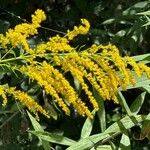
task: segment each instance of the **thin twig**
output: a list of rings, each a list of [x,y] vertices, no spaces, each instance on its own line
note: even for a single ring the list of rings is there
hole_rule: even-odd
[[[18,16],[15,14],[9,11],[8,11],[5,9],[1,7],[0,8],[2,10],[13,17],[14,17],[24,22],[25,23],[30,23],[25,19],[24,19],[19,16]],[[67,33],[53,29],[42,26],[38,27],[40,28],[51,31],[65,35]]]
[[[18,110],[16,113],[15,111],[15,113],[11,115],[12,116],[8,118],[0,127],[0,129],[4,126],[16,116],[19,112]]]
[[[11,114],[15,112],[12,111],[0,111],[0,114]]]

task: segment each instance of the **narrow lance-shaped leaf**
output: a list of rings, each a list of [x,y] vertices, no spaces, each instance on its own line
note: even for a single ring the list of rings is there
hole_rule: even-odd
[[[117,97],[119,102],[125,110],[128,115],[131,116],[132,114],[132,113],[124,97],[121,92],[118,92]]]
[[[130,140],[127,129],[125,127],[121,122],[118,122],[118,125],[121,131],[122,135],[119,146],[118,150],[128,150],[126,149],[131,150],[131,145]]]
[[[43,131],[44,132],[43,128],[41,126],[31,114],[27,111],[28,115],[30,119],[34,129],[36,130],[34,131]],[[42,140],[42,145],[44,149],[45,150],[49,150],[50,149],[50,145],[49,142],[48,142],[44,140]]]
[[[98,134],[96,134],[84,139],[82,139],[78,142],[72,145],[68,148],[66,149],[69,150],[80,150],[78,149],[82,150],[89,149],[95,146],[96,143],[101,141],[105,139],[109,139],[108,140],[111,138],[115,138],[113,137],[116,136],[121,133],[121,130],[119,126],[118,122],[113,123],[110,127],[105,130],[105,132]],[[129,129],[146,119],[149,120],[150,120],[150,114],[146,115],[148,116],[137,115],[129,117],[130,116],[126,116],[119,121],[125,128],[125,129]]]
[[[117,150],[131,150],[131,145],[130,140],[128,134],[123,134],[121,138],[120,145],[119,144],[119,149]]]
[[[77,142],[73,140],[68,138],[61,135],[59,135],[55,133],[46,132],[34,131],[30,131],[31,133],[42,139],[46,141],[48,141],[52,143],[57,143],[58,144],[65,145],[69,146],[76,143]]]
[[[130,107],[131,112],[135,115],[136,114],[140,111],[141,108],[143,103],[144,103],[144,99],[145,99],[146,92],[144,92],[140,94],[134,101]]]
[[[89,136],[91,133],[93,127],[94,119],[92,119],[88,117],[85,122],[82,128],[81,133],[81,138],[85,138]],[[95,111],[92,112],[93,116],[95,115]]]
[[[94,88],[93,87],[93,92],[95,99],[96,99],[99,106],[99,111],[98,109],[97,114],[99,119],[101,131],[102,133],[106,128],[106,116],[104,104],[104,100],[102,98]]]
[[[136,60],[137,61],[141,61],[139,62],[143,61],[141,62],[148,60],[146,61],[150,61],[150,54],[145,54],[141,55],[133,56],[132,58]]]
[[[140,140],[142,140],[147,137],[149,140],[150,138],[150,120],[146,120],[142,123],[142,127],[140,135]]]
[[[110,145],[102,145],[100,146],[99,146],[95,149],[98,150],[113,150]]]
[[[147,86],[143,86],[142,89],[143,89],[150,94],[150,86],[148,84]]]

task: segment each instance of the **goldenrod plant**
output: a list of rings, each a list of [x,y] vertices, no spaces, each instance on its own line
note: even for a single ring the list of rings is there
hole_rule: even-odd
[[[90,27],[89,21],[85,19],[81,19],[81,25],[77,26],[74,26],[73,30],[67,30],[67,32],[64,36],[58,35],[49,38],[49,40],[38,44],[34,47],[29,44],[28,39],[33,36],[38,35],[38,28],[40,28],[42,23],[46,18],[45,12],[39,9],[32,15],[32,19],[31,23],[23,23],[15,26],[14,29],[10,29],[4,34],[0,34],[0,45],[3,52],[0,61],[0,66],[8,68],[13,71],[19,72],[31,81],[35,81],[39,85],[41,90],[45,91],[46,95],[51,97],[51,101],[64,111],[66,115],[70,115],[70,107],[72,106],[82,116],[86,116],[93,118],[91,111],[100,109],[98,103],[93,94],[92,89],[94,88],[103,100],[112,100],[116,103],[119,103],[117,93],[121,90],[126,90],[128,86],[136,86],[136,79],[142,77],[145,73],[149,79],[150,77],[150,68],[143,63],[134,59],[134,58],[128,56],[122,57],[119,53],[117,46],[111,44],[105,45],[94,44],[83,47],[81,51],[78,46],[74,46],[70,43],[79,35],[84,35],[88,34]],[[8,83],[2,84],[1,82],[0,89],[0,94],[3,99],[2,105],[6,107],[8,100],[8,96],[13,97],[24,105],[38,117],[38,112],[48,117],[50,117],[48,113],[32,96],[16,86],[17,87],[12,86]],[[77,81],[81,88],[81,92],[85,94],[84,100],[80,95],[75,86],[70,83],[66,76],[67,72]],[[13,55],[13,53],[19,53],[19,55]]]

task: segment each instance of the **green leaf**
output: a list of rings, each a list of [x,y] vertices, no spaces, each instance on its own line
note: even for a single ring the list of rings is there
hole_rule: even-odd
[[[144,73],[139,79],[136,75],[132,75],[136,77],[134,77],[136,81],[136,84],[134,86],[132,85],[127,86],[127,90],[128,89],[140,88],[143,87],[141,88],[149,86],[150,82],[150,79],[148,79],[146,74]],[[118,89],[123,90],[121,88]]]
[[[143,25],[143,27],[148,26],[150,25],[150,18],[147,16],[145,16],[147,20],[147,23]]]
[[[27,111],[27,113],[30,119],[34,129],[37,131],[44,131],[42,127],[41,126],[31,114]]]
[[[141,134],[140,135],[140,139],[142,140],[146,137],[148,137],[149,139],[150,135],[150,120],[145,120],[142,124]]]
[[[146,115],[148,116],[137,115],[133,116],[126,116],[117,122],[116,122],[113,124],[102,133],[93,135],[88,137],[88,138],[81,139],[80,141],[72,145],[68,148],[66,149],[69,150],[84,150],[89,149],[95,146],[96,143],[101,141],[104,140],[112,138],[117,135],[121,133],[122,131],[120,125],[124,126],[125,129],[129,129],[146,119],[149,120],[150,120],[150,114]]]
[[[89,150],[96,150],[95,147],[93,147]]]
[[[112,125],[106,129],[105,133],[109,133],[121,131],[120,127],[119,126],[118,122],[120,122],[124,125],[125,129],[129,129],[135,125],[139,124],[138,123],[143,121],[147,119],[148,120],[150,120],[150,113],[146,116],[138,115],[130,116],[126,116],[122,119],[120,121],[116,122]]]
[[[119,31],[115,34],[115,35],[119,37],[124,37],[127,31],[125,30],[121,30]]]
[[[136,60],[137,61],[143,61],[141,62],[146,61],[150,61],[150,54],[145,54],[141,55],[133,56],[132,58]]]
[[[142,88],[147,92],[150,94],[150,86],[143,86]]]
[[[137,8],[143,8],[147,6],[149,2],[147,1],[143,1],[145,2],[139,2],[137,3],[132,7]]]
[[[41,126],[31,114],[27,111],[28,115],[30,119],[34,129],[36,130],[34,131],[44,131],[42,127]],[[50,149],[50,145],[49,142],[45,141],[47,140],[42,140],[42,145],[44,149],[45,150],[49,150]]]
[[[146,92],[144,92],[140,94],[134,101],[130,107],[131,112],[135,115],[139,112],[141,108],[145,98]]]
[[[103,35],[107,36],[106,35],[110,33],[108,32],[107,32],[104,30],[99,29],[95,28],[92,28],[90,31],[91,34],[94,35],[99,35],[99,36],[103,34]],[[113,35],[112,34],[112,36],[113,36]]]
[[[114,18],[110,18],[112,19],[109,19],[103,22],[102,24],[105,25],[114,23],[116,19]]]
[[[126,102],[125,98],[124,97],[121,92],[118,92],[117,97],[118,100],[121,105],[125,110],[128,115],[131,116],[132,114],[132,113],[127,103]]]
[[[109,143],[111,146],[112,150],[116,150],[117,148],[115,144],[111,141],[109,141]]]
[[[93,119],[87,118],[82,128],[81,133],[81,138],[84,138],[89,137],[89,136],[91,133],[93,127],[94,119],[93,117]],[[95,111],[92,112],[93,116],[95,115]]]
[[[74,76],[74,83],[75,87],[79,94],[81,91],[81,87],[79,82]]]
[[[93,94],[95,98],[96,99],[100,109],[97,111],[98,116],[100,124],[101,132],[105,131],[106,127],[106,114],[104,104],[104,100],[102,98],[94,88],[93,89]]]
[[[0,73],[5,73],[12,72],[11,67],[9,65],[5,64],[0,64]]]
[[[95,149],[98,150],[112,150],[111,146],[109,145],[102,145],[100,146],[99,146]]]
[[[31,133],[46,141],[48,141],[52,143],[57,143],[58,144],[65,145],[69,146],[73,144],[76,144],[76,141],[73,140],[68,138],[61,135],[59,135],[55,133],[46,132],[34,131],[30,131]]]
[[[123,126],[125,125],[120,122],[118,122],[118,125],[122,134],[122,135],[119,146],[118,150],[128,150],[126,149],[131,150],[130,138],[129,137],[128,132],[125,126]],[[135,117],[134,119],[131,119],[136,123],[135,119],[134,121]]]
[[[54,119],[57,120],[58,116],[57,117],[57,113],[53,105],[49,104],[50,103],[45,103],[45,108],[49,115],[50,116]]]
[[[123,15],[128,15],[126,16],[133,15],[137,14],[138,13],[136,12],[147,7],[149,3],[148,1],[142,1],[144,2],[139,2],[130,7],[124,11],[123,10]]]
[[[118,150],[131,150],[131,146],[130,139],[127,133],[122,135],[120,143],[119,148]]]
[[[144,11],[146,12],[137,13],[137,15],[150,15],[150,11]]]

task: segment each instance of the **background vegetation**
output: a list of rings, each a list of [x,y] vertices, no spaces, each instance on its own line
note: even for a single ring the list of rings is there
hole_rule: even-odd
[[[121,149],[146,150],[150,149],[149,140],[150,122],[149,124],[150,117],[149,113],[150,109],[150,80],[140,79],[136,88],[129,87],[127,91],[120,93],[120,100],[123,106],[115,104],[112,102],[101,102],[101,109],[97,113],[93,112],[95,116],[93,120],[79,116],[74,109],[69,117],[60,112],[55,110],[54,106],[49,104],[48,108],[51,112],[52,118],[48,119],[41,116],[39,124],[30,113],[27,114],[25,109],[16,102],[15,103],[11,102],[9,104],[5,109],[1,106],[0,111],[0,128],[1,132],[0,145],[0,149],[8,150],[19,149],[27,150],[30,149],[51,149],[62,150],[67,148],[72,150],[91,149],[102,150]],[[64,34],[68,29],[72,29],[75,25],[79,24],[80,18],[86,18],[91,24],[91,28],[89,34],[86,36],[80,36],[71,44],[80,46],[87,45],[91,45],[91,43],[102,44],[106,44],[111,43],[116,45],[119,49],[121,55],[137,56],[136,59],[148,64],[150,61],[149,47],[150,48],[150,30],[149,26],[150,4],[149,0],[145,1],[135,0],[130,1],[128,0],[109,0],[105,1],[99,0],[36,0],[4,0],[6,1],[0,0],[0,33],[5,33],[9,28],[13,28],[17,24],[31,20],[31,15],[39,8],[46,12],[47,19],[39,30],[40,34],[29,39],[29,42],[33,47],[39,43],[48,39],[48,37],[58,34]],[[34,85],[30,84],[23,78],[9,73],[0,67],[0,82],[2,83],[9,82],[9,85],[17,85],[26,90],[28,93],[42,97],[42,95],[38,95],[40,89]],[[40,140],[36,137],[50,142],[50,143]],[[28,128],[33,131],[28,132]],[[39,103],[43,104],[42,99]]]

